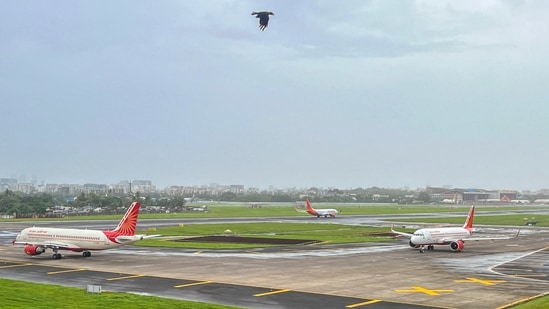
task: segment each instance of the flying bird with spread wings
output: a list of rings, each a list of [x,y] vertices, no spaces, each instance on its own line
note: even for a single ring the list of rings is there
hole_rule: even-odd
[[[268,25],[269,19],[269,15],[274,15],[274,13],[269,11],[263,11],[259,12],[252,12],[251,15],[256,15],[256,18],[259,18],[259,28],[262,32]]]

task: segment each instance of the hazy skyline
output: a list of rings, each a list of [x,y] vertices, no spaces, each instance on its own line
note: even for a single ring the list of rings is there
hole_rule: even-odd
[[[395,1],[272,0],[100,1],[0,1],[0,77],[1,127],[0,177],[27,175],[51,183],[116,183],[124,179],[148,179],[157,185],[242,184],[248,187],[401,187],[450,186],[468,188],[535,190],[549,187],[549,109],[548,104],[549,2],[540,0],[478,1],[469,0]],[[259,31],[257,19],[249,13],[260,10],[274,11],[266,31]]]

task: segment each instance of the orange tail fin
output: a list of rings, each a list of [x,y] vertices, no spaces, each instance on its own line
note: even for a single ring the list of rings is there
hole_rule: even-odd
[[[306,205],[307,209],[312,209],[312,206],[308,198],[306,198]]]
[[[120,235],[129,236],[135,235],[136,226],[140,207],[140,202],[133,202],[128,209],[124,216],[121,220],[116,228],[111,232],[116,232]]]
[[[313,208],[308,198],[306,200],[306,204],[307,208],[306,209],[307,213],[312,214],[310,215],[318,216],[318,215],[317,211]]]
[[[471,230],[473,227],[474,214],[475,206],[471,206],[471,207],[466,220],[463,226],[463,228]]]

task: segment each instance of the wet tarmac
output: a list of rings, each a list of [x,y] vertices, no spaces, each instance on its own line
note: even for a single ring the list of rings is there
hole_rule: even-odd
[[[1,224],[0,243],[0,277],[51,283],[54,277],[61,284],[84,287],[88,284],[100,284],[107,289],[234,305],[247,308],[496,308],[546,292],[549,288],[547,279],[548,267],[545,261],[549,254],[546,249],[549,238],[549,230],[535,227],[523,228],[519,237],[500,241],[466,242],[464,251],[455,254],[446,246],[437,246],[434,251],[421,253],[411,248],[403,241],[380,244],[365,244],[338,246],[324,244],[320,245],[298,246],[283,249],[210,251],[167,249],[156,249],[134,246],[94,253],[89,259],[75,253],[66,253],[66,259],[53,260],[47,255],[32,257],[25,255],[20,248],[10,246],[8,240],[16,229]],[[515,229],[477,227],[477,234],[489,236],[514,234]],[[61,268],[69,271],[55,273]],[[120,277],[117,281],[106,279]]]

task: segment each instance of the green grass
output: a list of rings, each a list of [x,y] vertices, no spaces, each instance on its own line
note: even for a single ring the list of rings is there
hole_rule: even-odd
[[[238,309],[238,307],[226,306],[189,301],[185,301],[151,296],[145,296],[126,293],[105,292],[98,294],[93,294],[87,293],[85,289],[20,281],[5,279],[0,279],[0,299],[2,300],[1,307],[17,309],[22,308],[49,308],[70,309],[75,308],[102,309],[106,307],[112,308],[129,309],[139,308],[162,309],[178,308],[189,309]],[[546,296],[534,299],[509,308],[518,309],[528,309],[549,308],[549,296]],[[58,298],[62,294],[62,301]]]
[[[260,208],[249,208],[245,202],[241,204],[207,204],[209,212],[187,212],[163,214],[154,214],[140,213],[140,219],[163,219],[186,218],[225,218],[244,217],[311,216],[304,212],[297,212],[294,208],[295,204],[291,203],[285,204],[269,205],[265,205]],[[391,204],[387,205],[371,204],[320,204],[314,206],[318,208],[334,208],[341,211],[340,216],[353,215],[403,214],[418,213],[446,213],[467,212],[469,205],[463,205],[451,207],[438,205],[397,205]],[[40,221],[44,220],[48,221],[89,220],[119,220],[123,214],[115,215],[70,216],[63,218],[44,218],[32,219],[28,218],[14,219],[0,219],[0,222],[23,221]],[[544,209],[547,209],[547,206],[489,206],[490,210]]]
[[[104,292],[99,294],[95,294],[87,293],[85,289],[27,282],[4,279],[0,279],[0,298],[1,300],[0,307],[5,308],[56,308],[65,309],[80,308],[121,308],[119,309],[134,308],[162,309],[175,308],[210,309],[237,309],[237,307],[233,307],[189,301],[184,301],[172,299],[149,296],[144,296],[127,293]]]
[[[534,309],[545,308],[549,308],[549,296],[541,296],[543,297],[536,298],[517,305],[516,306],[508,307],[506,308],[519,309]]]
[[[266,247],[271,245],[256,244],[214,243],[192,242],[176,242],[171,240],[176,238],[196,236],[219,235],[223,235],[226,230],[230,230],[234,235],[254,237],[296,239],[311,240],[315,240],[337,244],[346,243],[375,242],[390,241],[393,237],[376,235],[376,233],[386,233],[390,232],[389,228],[344,225],[331,223],[291,223],[264,222],[260,223],[234,223],[212,224],[193,224],[178,226],[157,228],[156,230],[146,232],[163,235],[163,238],[155,238],[147,239],[137,242],[136,245],[145,246],[202,249],[225,249]]]

